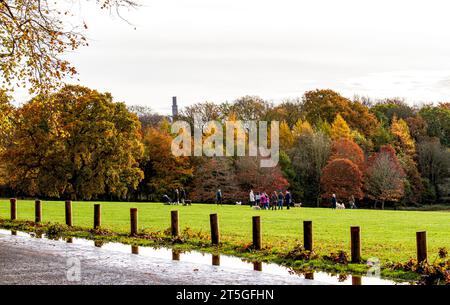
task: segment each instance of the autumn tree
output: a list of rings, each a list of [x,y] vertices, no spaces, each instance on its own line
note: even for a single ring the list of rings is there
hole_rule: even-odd
[[[173,155],[171,151],[172,137],[167,130],[163,123],[160,127],[148,127],[144,132],[143,138],[144,150],[144,154],[140,161],[140,165],[145,177],[141,182],[139,186],[139,193],[144,196],[147,200],[159,200],[162,195],[166,194],[170,195],[175,188],[179,188],[185,186],[192,177],[193,170],[188,157],[177,157]]]
[[[342,158],[351,160],[355,164],[356,164],[361,171],[364,171],[365,161],[364,154],[361,148],[355,142],[350,139],[342,138],[333,142],[331,148],[331,153],[330,160],[337,159],[342,159]]]
[[[303,134],[311,134],[313,133],[313,129],[309,122],[305,120],[298,119],[296,123],[294,125],[292,129],[292,134],[294,138],[294,141]]]
[[[190,191],[190,198],[196,202],[207,202],[211,203],[215,202],[216,191],[220,188],[225,202],[231,202],[242,201],[243,198],[247,198],[247,194],[243,193],[236,178],[236,170],[235,170],[233,158],[223,157],[202,157],[197,159],[194,165],[195,169],[194,170],[192,185],[192,189]]]
[[[332,159],[323,169],[323,170],[320,182],[322,187],[322,196],[325,198],[331,198],[332,194],[336,194],[338,200],[347,200],[352,196],[358,199],[363,198],[362,186],[363,188],[363,175],[358,166],[348,159],[339,158],[337,159]]]
[[[11,132],[12,122],[12,116],[13,108],[10,103],[10,99],[5,92],[0,90],[0,157],[6,146],[6,142],[9,137],[9,133]]]
[[[398,119],[394,116],[392,119],[391,129],[391,133],[393,136],[393,144],[398,156],[403,169],[406,175],[404,201],[405,204],[416,204],[420,202],[423,190],[423,186],[419,172],[415,161],[416,155],[415,140],[411,137],[407,123],[402,119]]]
[[[297,122],[297,121],[303,117],[303,114],[301,110],[301,99],[297,98],[295,99],[290,99],[282,101],[279,105],[267,109],[264,119],[268,121],[276,120],[277,121],[285,121],[291,129]]]
[[[415,115],[417,116],[412,116],[405,119],[405,121],[407,124],[411,135],[415,142],[419,141],[423,138],[427,136],[427,130],[428,126],[426,122],[420,115]]]
[[[9,97],[7,96],[5,92],[0,90],[0,186],[5,185],[6,181],[6,174],[5,170],[4,161],[2,161],[2,157],[5,150],[8,145],[8,141],[11,141],[10,136],[12,129],[12,120],[13,110],[14,110],[9,101]]]
[[[271,104],[261,98],[257,96],[244,96],[234,101],[230,106],[228,111],[233,112],[237,115],[237,119],[245,121],[258,120],[264,120],[266,115],[268,111],[271,107]]]
[[[89,45],[83,32],[87,28],[86,24],[73,25],[73,14],[70,8],[64,9],[60,2],[27,0],[0,0],[0,74],[4,87],[11,89],[17,84],[26,87],[29,83],[31,91],[40,91],[53,88],[68,76],[72,76],[77,73],[74,67],[65,59],[63,55],[80,47]],[[136,7],[137,3],[132,0],[97,0],[99,8],[113,10],[119,12],[121,7]]]
[[[260,157],[241,157],[236,160],[236,177],[245,195],[250,189],[261,192],[264,191],[268,193],[275,191],[285,191],[289,186],[287,179],[283,175],[280,166],[270,167],[260,167]]]
[[[395,150],[390,146],[383,146],[379,152],[375,153],[369,157],[365,174],[365,189],[369,198],[375,200],[375,208],[377,202],[381,202],[383,210],[386,201],[390,201],[395,202],[400,200],[404,194],[404,182],[405,174],[395,153]]]
[[[303,190],[303,199],[307,202],[312,202],[318,205],[321,192],[320,181],[323,167],[326,165],[330,155],[330,139],[321,132],[310,132],[306,130],[296,140],[289,156],[293,167],[297,174],[295,179],[295,183],[291,183],[292,187],[294,188]]]
[[[330,134],[332,139],[336,140],[342,138],[351,139],[352,137],[351,130],[347,123],[342,117],[338,112],[331,126]]]
[[[106,194],[120,198],[125,198],[136,187],[144,175],[138,166],[138,160],[142,154],[142,145],[140,141],[140,124],[136,116],[128,111],[125,104],[113,102],[110,93],[101,93],[87,88],[76,86],[66,86],[59,92],[50,96],[38,96],[18,109],[14,119],[13,141],[6,150],[5,156],[10,186],[18,192],[32,196],[62,197],[74,199],[92,199]]]
[[[390,131],[394,138],[394,142],[395,148],[397,152],[411,156],[415,156],[415,143],[412,137],[411,137],[407,123],[402,119],[397,119],[395,116],[393,117]]]
[[[292,148],[294,142],[294,138],[291,130],[288,125],[285,121],[281,121],[279,128],[279,138],[280,148],[285,151],[286,151]]]
[[[326,122],[331,124],[338,113],[339,113],[352,129],[356,129],[366,136],[371,136],[379,124],[374,114],[370,113],[368,108],[362,104],[356,101],[352,101],[331,90],[315,90],[306,92],[303,97],[302,111],[305,119],[306,119],[312,124],[316,126],[322,121]]]

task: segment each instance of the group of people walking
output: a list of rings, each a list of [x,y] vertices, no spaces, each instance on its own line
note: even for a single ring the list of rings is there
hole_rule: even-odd
[[[287,190],[283,195],[283,192],[279,192],[273,191],[270,195],[265,192],[258,192],[254,193],[252,189],[249,194],[249,198],[250,206],[259,206],[261,209],[282,210],[284,205],[288,208],[289,210],[292,204],[292,198],[291,193]]]
[[[331,203],[331,208],[334,209],[345,209],[345,207],[344,203],[339,203],[337,200],[336,194],[332,194]],[[348,201],[348,202],[350,209],[354,209],[358,208],[356,206],[355,199],[353,195],[351,195]]]
[[[173,192],[173,198],[171,198],[166,194],[163,195],[162,199],[163,203],[168,204],[180,204],[180,203],[184,205],[189,204],[190,206],[190,202],[191,201],[187,200],[187,197],[185,189],[183,187],[179,190],[177,187]]]

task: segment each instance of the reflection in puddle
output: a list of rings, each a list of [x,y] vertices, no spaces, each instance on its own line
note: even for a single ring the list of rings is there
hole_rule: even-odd
[[[216,266],[220,266],[220,255],[214,254],[212,254],[212,265]]]
[[[344,285],[385,285],[408,284],[410,282],[397,282],[376,277],[360,276],[353,276],[345,274],[335,275],[326,272],[314,271],[309,270],[304,272],[281,266],[273,263],[251,262],[247,262],[237,257],[226,255],[208,254],[195,251],[183,252],[167,248],[154,248],[131,245],[131,254],[140,255],[147,257],[163,259],[169,259],[197,264],[211,264],[215,266],[238,269],[253,270],[276,275],[285,275],[294,276],[310,280],[314,280],[325,283]],[[93,241],[80,238],[71,237],[58,240],[73,244],[100,247],[106,250],[124,253],[130,253],[130,245],[123,244],[98,240]],[[8,234],[20,236],[40,238],[46,238],[45,234],[39,235],[32,233],[26,233],[18,231],[10,231],[0,229],[0,234]]]
[[[254,263],[253,261],[253,266],[255,271],[262,271],[262,262],[257,262],[256,260]]]
[[[135,255],[139,254],[139,247],[134,245],[132,245],[131,248],[131,253],[133,254],[137,254]]]
[[[172,260],[174,260],[179,261],[180,259],[180,252],[175,250],[172,250]]]
[[[352,285],[361,285],[362,281],[360,276],[352,276]]]

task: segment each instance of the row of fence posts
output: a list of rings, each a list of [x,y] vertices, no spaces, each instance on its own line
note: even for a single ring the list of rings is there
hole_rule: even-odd
[[[351,263],[357,263],[361,261],[361,249],[360,226],[353,226],[350,228],[351,246]],[[262,250],[262,239],[261,220],[260,216],[252,216],[252,245],[255,250]],[[421,262],[427,260],[427,250],[426,231],[416,232],[417,261]],[[303,245],[305,250],[313,251],[313,230],[312,221],[303,221]],[[210,214],[210,220],[211,242],[214,245],[219,245],[220,241],[219,222],[217,214]],[[138,208],[130,208],[130,235],[135,237],[138,233]],[[175,237],[179,235],[179,214],[176,209],[171,212],[171,235]],[[72,226],[72,202],[68,199],[65,203],[65,221],[67,226]],[[94,229],[98,229],[101,225],[101,204],[94,204]],[[42,206],[40,200],[35,200],[35,222],[38,223],[42,221]],[[17,220],[17,200],[14,198],[10,198],[10,212],[11,220]]]

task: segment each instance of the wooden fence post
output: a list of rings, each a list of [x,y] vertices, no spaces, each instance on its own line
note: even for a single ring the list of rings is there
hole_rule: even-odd
[[[352,275],[352,285],[362,285],[362,280],[361,276],[358,276]]]
[[[361,260],[361,250],[360,231],[360,227],[358,226],[352,226],[350,230],[351,232],[351,262],[354,263],[359,263]]]
[[[101,205],[99,204],[94,204],[94,229],[98,229],[101,225]]]
[[[171,233],[173,237],[175,237],[179,235],[179,217],[178,210],[175,210],[171,211]]]
[[[427,246],[426,235],[426,231],[419,231],[421,232],[416,232],[417,256],[417,259],[419,263],[427,260]]]
[[[41,201],[39,200],[35,200],[35,223],[40,223],[42,220],[42,212]]]
[[[253,220],[252,224],[253,230],[253,245],[254,249],[259,250],[262,248],[261,228],[260,216],[253,216],[252,220]]]
[[[303,224],[304,242],[304,246],[305,250],[312,251],[313,247],[313,240],[312,225],[312,221],[304,221]]]
[[[72,226],[72,202],[69,200],[68,199],[65,203],[65,215],[66,225],[68,226]]]
[[[10,201],[10,219],[12,220],[16,220],[17,218],[17,207],[16,198],[11,198]]]
[[[218,245],[220,242],[220,235],[219,230],[218,215],[216,214],[210,214],[210,221],[211,237],[211,241],[213,245]]]
[[[131,208],[130,211],[130,234],[131,236],[135,236],[137,234],[138,222],[138,209],[136,208]]]

